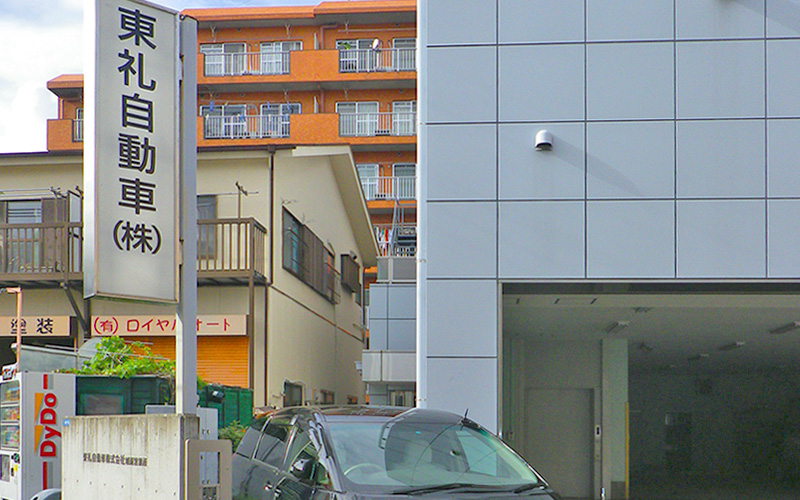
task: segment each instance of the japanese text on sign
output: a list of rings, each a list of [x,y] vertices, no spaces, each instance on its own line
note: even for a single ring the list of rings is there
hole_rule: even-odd
[[[117,335],[122,336],[175,336],[176,320],[175,316],[159,315],[125,316],[106,315],[93,317],[92,334],[99,336]],[[198,315],[196,322],[197,335],[246,335],[246,315]]]

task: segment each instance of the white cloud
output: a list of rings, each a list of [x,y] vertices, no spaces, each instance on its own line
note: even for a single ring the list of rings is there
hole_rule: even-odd
[[[82,14],[84,0],[37,0],[36,8],[31,8],[30,0],[0,0],[3,4],[0,14],[0,76],[0,130],[0,153],[44,151],[46,147],[46,119],[57,117],[57,98],[46,89],[46,82],[62,74],[83,73],[83,37]],[[313,0],[156,0],[156,2],[176,10],[182,10],[188,8],[279,5],[312,5],[320,2]]]

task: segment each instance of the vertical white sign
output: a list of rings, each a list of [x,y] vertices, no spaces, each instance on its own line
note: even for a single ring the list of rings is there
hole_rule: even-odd
[[[163,302],[176,302],[178,287],[178,218],[179,102],[178,13],[142,0],[88,0],[85,22],[87,54],[86,58],[84,172],[85,197],[84,214],[84,295]]]

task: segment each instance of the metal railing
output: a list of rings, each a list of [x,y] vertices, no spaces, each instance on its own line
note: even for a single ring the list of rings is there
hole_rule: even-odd
[[[74,119],[72,122],[72,138],[73,142],[82,142],[84,137],[84,126],[83,119]]]
[[[217,54],[203,54],[204,76],[231,76],[254,75],[273,75],[288,74],[290,70],[290,51],[283,52],[248,52]]]
[[[383,72],[416,71],[416,50],[412,48],[391,48],[387,49],[339,49],[339,72],[344,73]]]
[[[412,257],[416,255],[417,241],[415,224],[375,224],[373,228],[375,232],[380,256],[395,256]]]
[[[266,115],[244,115],[214,116],[210,115],[204,116],[203,134],[205,139],[231,139],[254,138],[284,138],[290,136],[290,114],[268,114]]]
[[[246,273],[250,271],[265,277],[266,259],[267,230],[253,218],[241,218],[239,219],[212,219],[198,220],[198,273],[215,274]]]
[[[366,201],[386,199],[409,200],[415,199],[415,177],[407,176],[393,176],[389,177],[365,177],[361,178],[362,187]]]
[[[0,278],[13,279],[26,279],[30,278],[53,279],[56,274],[82,274],[82,223],[55,222],[30,224],[0,224]],[[198,272],[218,276],[243,275],[252,272],[266,277],[267,230],[253,218],[236,219],[210,219],[198,221]]]
[[[339,113],[339,130],[340,136],[347,137],[408,136],[416,136],[416,112],[372,112],[368,113]]]
[[[21,275],[31,278],[44,275],[82,273],[82,223],[52,222],[48,223],[14,224],[0,224],[0,275]]]

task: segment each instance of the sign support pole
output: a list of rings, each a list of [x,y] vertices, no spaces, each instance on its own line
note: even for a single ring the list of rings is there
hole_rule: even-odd
[[[180,88],[180,210],[181,252],[180,295],[176,311],[176,414],[196,414],[197,398],[197,382],[196,377],[197,359],[197,336],[196,327],[197,305],[197,256],[196,167],[197,162],[196,117],[197,89],[196,80],[197,21],[187,17],[179,21],[181,63],[179,67],[181,83]]]

